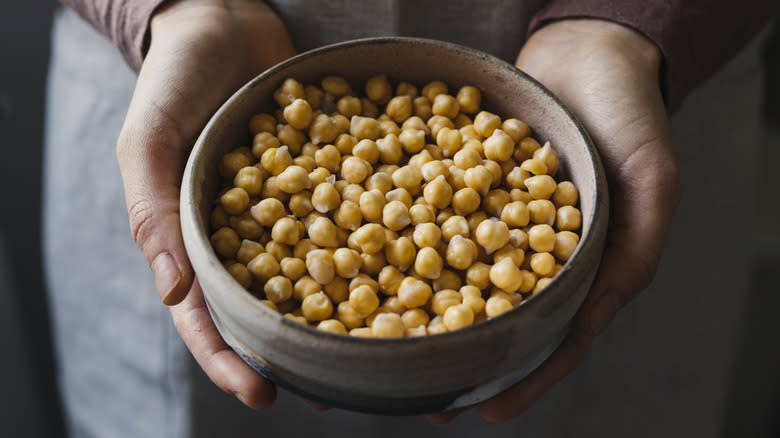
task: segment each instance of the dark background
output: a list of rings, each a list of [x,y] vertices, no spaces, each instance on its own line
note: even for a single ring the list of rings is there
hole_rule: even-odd
[[[51,345],[41,261],[40,213],[42,150],[46,70],[49,52],[50,24],[57,4],[53,1],[1,1],[0,9],[0,152],[0,303],[0,436],[27,437],[47,437],[62,436],[63,424],[56,386],[54,357]],[[760,212],[762,232],[765,237],[761,240],[752,281],[747,287],[751,295],[740,354],[741,359],[732,379],[730,408],[722,436],[779,437],[780,430],[780,349],[774,327],[780,305],[780,291],[776,280],[780,267],[780,200],[776,167],[780,162],[780,41],[777,30],[766,50],[769,85],[765,103],[766,118],[774,133],[765,146],[765,159],[760,177],[764,202]]]

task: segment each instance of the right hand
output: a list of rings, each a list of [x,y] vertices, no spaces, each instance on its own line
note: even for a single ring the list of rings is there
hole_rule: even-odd
[[[199,364],[214,383],[226,392],[234,394],[249,407],[260,408],[270,405],[275,397],[275,387],[255,372],[236,355],[220,336],[205,306],[203,296],[185,251],[180,227],[179,208],[180,183],[189,152],[202,128],[220,105],[245,82],[275,64],[296,54],[284,25],[265,3],[252,0],[176,0],[168,3],[153,16],[151,23],[151,41],[117,145],[117,155],[123,181],[132,235],[152,269],[156,287],[163,303],[169,305],[173,320],[182,338]]]

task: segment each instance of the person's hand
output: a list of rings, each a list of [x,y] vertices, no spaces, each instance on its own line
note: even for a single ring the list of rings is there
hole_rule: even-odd
[[[220,336],[206,308],[203,297],[184,248],[180,227],[179,210],[180,182],[188,154],[202,128],[219,106],[236,90],[254,75],[295,54],[290,38],[278,17],[262,2],[251,0],[188,0],[170,2],[153,16],[151,23],[151,41],[117,145],[117,154],[124,185],[132,235],[153,271],[155,283],[163,303],[169,305],[173,320],[181,336],[197,361],[213,382],[225,391],[234,394],[248,406],[262,409],[275,399],[275,387],[256,373],[233,352]]]
[[[552,22],[534,33],[521,51],[516,64],[555,93],[586,127],[600,153],[608,178],[611,201],[610,222],[605,251],[594,283],[576,317],[569,336],[545,363],[517,385],[478,406],[479,413],[488,422],[504,422],[522,413],[556,383],[575,369],[585,357],[593,339],[605,329],[619,310],[649,284],[655,274],[672,216],[680,197],[680,182],[670,134],[670,130],[659,83],[660,52],[654,44],[629,28],[606,21],[577,19]],[[443,413],[429,417],[434,422],[447,421],[457,414]]]

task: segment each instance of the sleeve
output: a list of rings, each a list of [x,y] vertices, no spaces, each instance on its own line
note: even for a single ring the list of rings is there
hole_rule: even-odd
[[[732,1],[692,0],[645,1],[583,0],[553,0],[533,18],[529,28],[529,35],[551,21],[569,18],[596,18],[608,20],[633,28],[647,37],[659,47],[663,55],[661,82],[667,107],[671,113],[677,109],[687,94],[726,63],[767,24],[780,8],[780,0],[746,0],[742,3]]]
[[[111,40],[119,50],[130,67],[137,72],[140,68],[149,44],[149,26],[152,15],[166,0],[60,0],[66,5],[73,9],[100,32]]]

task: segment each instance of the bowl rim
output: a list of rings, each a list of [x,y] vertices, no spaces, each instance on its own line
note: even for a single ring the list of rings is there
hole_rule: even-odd
[[[581,142],[587,150],[593,172],[589,172],[589,177],[594,181],[593,210],[589,216],[589,227],[582,230],[577,248],[550,283],[547,288],[563,281],[572,271],[572,262],[588,248],[603,245],[602,236],[606,235],[606,223],[609,216],[609,198],[607,182],[600,155],[584,126],[560,99],[537,80],[519,68],[493,55],[477,49],[446,41],[428,38],[395,36],[383,36],[353,39],[323,46],[298,54],[267,69],[244,84],[220,106],[204,127],[190,152],[182,179],[180,205],[182,233],[191,237],[184,239],[187,252],[195,251],[204,253],[209,262],[196,268],[191,256],[190,260],[197,277],[197,270],[209,270],[208,275],[216,275],[220,277],[228,294],[232,294],[246,306],[259,310],[259,313],[279,323],[286,329],[292,329],[305,336],[312,336],[371,348],[375,346],[402,345],[439,344],[448,337],[461,337],[489,326],[503,323],[531,306],[544,296],[544,291],[532,295],[499,317],[486,319],[455,331],[417,337],[404,337],[382,338],[353,336],[324,331],[290,320],[267,306],[236,282],[223,266],[212,247],[207,233],[200,232],[209,228],[201,219],[197,206],[192,201],[192,190],[195,185],[194,172],[196,152],[204,148],[208,132],[214,127],[218,120],[243,93],[288,67],[325,53],[366,45],[416,44],[462,54],[489,62],[530,83],[549,98],[574,126]],[[602,222],[602,229],[593,229]],[[603,222],[596,220],[599,216],[603,216]]]

